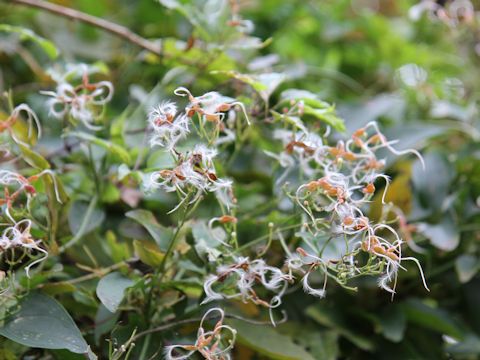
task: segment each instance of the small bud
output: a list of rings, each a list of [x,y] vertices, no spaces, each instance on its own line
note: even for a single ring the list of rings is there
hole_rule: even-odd
[[[363,192],[366,194],[373,194],[375,191],[375,185],[374,187],[373,183],[369,183],[367,186],[362,189],[362,193]]]
[[[222,215],[218,220],[219,222],[223,224],[228,223],[237,223],[237,218],[229,215]]]
[[[299,247],[296,250],[297,253],[304,257],[307,257],[308,255],[308,254],[303,248]]]

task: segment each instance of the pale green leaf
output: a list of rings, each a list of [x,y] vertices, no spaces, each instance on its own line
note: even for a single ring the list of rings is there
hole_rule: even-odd
[[[466,283],[473,278],[480,268],[480,263],[478,257],[470,254],[464,254],[460,256],[455,260],[455,268],[459,279],[461,283]]]
[[[125,290],[134,284],[134,283],[131,279],[127,278],[118,272],[112,272],[102,278],[99,282],[97,286],[96,292],[98,297],[102,303],[110,312],[115,313],[123,299]]]
[[[367,351],[373,350],[374,345],[370,339],[354,332],[348,324],[344,317],[340,312],[333,308],[328,308],[317,306],[311,306],[306,309],[306,314],[315,321],[322,325],[323,325],[335,330],[340,334],[349,340],[358,347]]]

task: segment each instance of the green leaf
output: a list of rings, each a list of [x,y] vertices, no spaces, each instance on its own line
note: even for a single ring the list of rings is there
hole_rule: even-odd
[[[436,331],[442,334],[448,335],[456,339],[460,339],[463,337],[463,333],[447,312],[441,309],[435,308],[420,301],[415,299],[410,299],[402,304],[408,320],[410,322],[431,330]]]
[[[393,342],[399,342],[403,339],[406,327],[406,317],[404,312],[402,308],[398,305],[394,305],[388,307],[382,314],[378,319],[382,333],[387,339]]]
[[[300,100],[311,107],[327,109],[332,106],[326,102],[320,100],[317,95],[311,92],[306,90],[296,89],[288,89],[283,91],[280,96],[281,100],[280,104],[286,104],[292,100]]]
[[[267,102],[272,93],[273,93],[282,82],[286,80],[285,74],[279,73],[250,74],[242,74],[235,71],[212,71],[212,74],[224,74],[232,78],[234,78],[247,84],[251,86],[254,90],[258,92],[262,99]]]
[[[208,227],[205,221],[196,221],[191,224],[192,232],[192,234],[196,242],[205,242],[208,246],[212,247],[216,247],[221,244],[214,238],[212,233]]]
[[[434,246],[441,250],[446,251],[451,251],[457,248],[460,241],[460,235],[456,226],[453,221],[450,217],[445,217],[440,224],[418,223],[418,231],[427,237]]]
[[[55,295],[75,292],[77,289],[74,285],[66,282],[64,283],[47,283],[42,287],[42,291],[47,294],[52,296]]]
[[[277,327],[279,332],[293,339],[295,343],[305,348],[316,360],[334,360],[338,359],[340,355],[340,351],[338,343],[339,334],[333,330],[319,330],[316,324],[306,324],[302,322],[287,321],[289,322],[283,323]]]
[[[51,59],[55,59],[58,56],[59,52],[56,46],[50,41],[44,38],[39,36],[32,31],[28,29],[21,27],[13,26],[6,24],[0,24],[0,31],[15,33],[19,34],[22,41],[27,40],[33,41],[40,46]]]
[[[205,259],[208,259],[208,261],[214,261],[222,254],[219,250],[215,249],[221,245],[218,239],[222,240],[224,243],[226,239],[226,233],[221,227],[217,227],[212,230],[209,229],[205,221],[196,221],[191,223],[192,233],[193,237],[195,241],[195,248],[198,255]]]
[[[446,350],[449,354],[460,355],[458,358],[467,359],[466,355],[476,355],[480,354],[480,339],[477,334],[472,333],[468,333],[465,337],[463,341],[452,344],[446,346]],[[472,359],[478,357],[471,357]],[[456,358],[458,357],[453,357]]]
[[[310,353],[318,360],[334,360],[338,359],[340,355],[340,351],[338,343],[339,334],[335,331],[309,332],[305,331],[304,336],[298,340],[301,344],[305,344],[309,350]]]
[[[455,260],[455,268],[459,279],[461,283],[465,283],[469,282],[478,271],[480,267],[479,260],[476,256],[468,254],[464,254],[460,256]]]
[[[235,40],[228,44],[232,49],[259,49],[264,48],[271,44],[273,40],[272,38],[268,38],[268,39],[262,41],[262,39],[257,37],[249,36],[243,36],[236,40]]]
[[[29,347],[51,349],[66,349],[72,352],[82,354],[90,354],[89,347],[73,320],[61,304],[52,298],[40,293],[35,292],[28,295],[21,301],[19,311],[8,318],[6,323],[0,330],[0,335],[4,336],[16,342]]]
[[[273,110],[269,111],[273,116],[274,120],[278,121],[282,121],[286,123],[287,124],[292,125],[301,130],[305,132],[309,131],[307,129],[299,117],[295,116],[290,116],[286,114],[282,114],[277,112]]]
[[[46,159],[38,153],[34,151],[28,147],[21,144],[18,144],[23,156],[23,159],[30,165],[40,170],[45,170],[50,168],[50,165]]]
[[[418,193],[419,199],[423,207],[432,209],[440,212],[447,199],[450,183],[455,176],[454,166],[453,168],[439,152],[429,152],[423,156],[426,168],[424,170],[419,158],[414,163],[412,169],[412,182],[416,193]],[[424,176],[427,174],[435,174],[435,176]]]
[[[75,235],[78,233],[81,228],[83,222],[87,221],[83,230],[83,235],[87,234],[92,231],[99,227],[105,219],[105,212],[100,209],[96,208],[93,209],[87,220],[84,220],[88,213],[89,205],[83,202],[75,201],[72,205],[69,211],[68,216],[68,221],[71,233]]]
[[[333,110],[335,108],[327,109],[318,109],[306,104],[304,106],[304,114],[313,116],[317,119],[326,123],[334,128],[335,130],[343,132],[346,130],[344,122],[342,119],[336,116]]]
[[[139,209],[130,211],[125,214],[127,217],[136,221],[142,225],[148,232],[156,242],[160,250],[164,252],[167,250],[171,237],[172,239],[173,234],[172,230],[163,226],[159,224],[154,215],[148,210]]]
[[[130,248],[127,242],[119,241],[115,234],[112,230],[108,230],[105,234],[105,238],[106,244],[108,248],[108,253],[113,261],[116,263],[126,260],[131,256]]]
[[[103,148],[110,152],[110,153],[119,157],[124,163],[129,164],[131,163],[131,157],[129,152],[121,146],[119,145],[83,132],[70,132],[66,135],[73,137],[83,140],[87,141]]]
[[[117,272],[113,272],[101,278],[97,286],[96,293],[98,297],[102,303],[110,312],[115,313],[123,299],[125,290],[130,287],[135,283],[131,279],[124,277],[121,273]]]
[[[228,324],[237,330],[238,342],[272,359],[285,360],[312,360],[314,359],[305,349],[294,343],[290,337],[280,334],[270,326],[249,324],[243,321],[237,320],[228,320]]]
[[[303,101],[304,114],[314,117],[316,119],[324,122],[331,126],[338,131],[344,132],[346,129],[344,121],[336,115],[335,107],[332,105],[319,99],[317,95],[306,90],[290,89],[282,92],[281,97],[282,100],[279,105],[287,104],[291,101]]]
[[[109,204],[117,202],[120,198],[120,191],[117,186],[113,183],[106,183],[104,187],[101,196],[101,201]]]
[[[434,118],[449,118],[465,122],[469,121],[470,114],[467,107],[461,106],[446,100],[437,100],[433,101],[430,112],[430,115]]]
[[[320,324],[335,330],[340,334],[349,340],[358,347],[369,352],[374,349],[374,345],[370,339],[358,334],[351,330],[352,327],[348,324],[342,313],[336,309],[317,306],[311,306],[306,309],[306,314],[315,321]]]
[[[158,245],[152,242],[137,240],[133,240],[133,244],[135,252],[142,262],[152,267],[156,267],[161,264],[164,256],[164,254],[158,250]]]
[[[95,318],[95,326],[94,335],[95,341],[98,345],[102,335],[107,333],[111,331],[115,326],[121,313],[116,313],[112,314],[105,306],[101,304],[98,308]]]
[[[180,8],[182,7],[180,2],[175,0],[158,0],[159,3],[164,6],[170,9],[175,9]]]

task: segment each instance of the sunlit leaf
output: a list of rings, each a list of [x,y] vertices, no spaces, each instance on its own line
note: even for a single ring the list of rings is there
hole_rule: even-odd
[[[331,126],[338,131],[345,131],[345,125],[343,119],[342,119],[336,115],[335,107],[319,99],[317,95],[305,90],[289,89],[281,93],[281,99],[280,106],[288,105],[289,102],[294,101],[296,102],[301,101],[303,104],[303,110],[305,115],[309,115]]]

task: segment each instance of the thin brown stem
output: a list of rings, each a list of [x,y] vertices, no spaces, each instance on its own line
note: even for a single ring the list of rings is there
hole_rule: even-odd
[[[77,10],[40,0],[11,0],[11,3],[35,8],[47,11],[51,13],[71,19],[86,23],[111,33],[159,56],[161,56],[161,48],[156,44],[138,35],[122,25],[116,24],[101,18],[90,15]]]
[[[109,273],[113,271],[122,268],[120,267],[128,266],[128,260],[125,260],[105,268],[99,269],[89,269],[94,272],[70,280],[66,280],[55,282],[49,283],[49,285],[71,284],[75,284],[90,280],[104,276]]]

